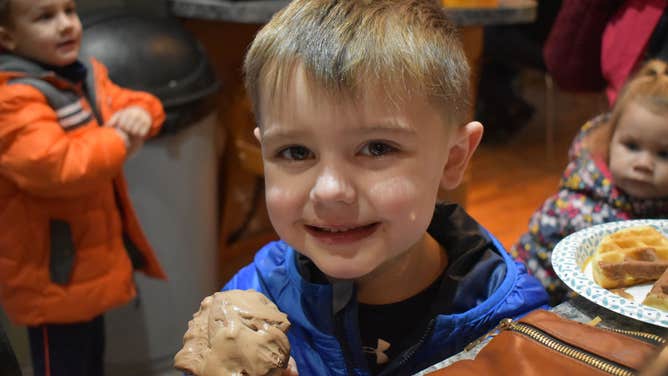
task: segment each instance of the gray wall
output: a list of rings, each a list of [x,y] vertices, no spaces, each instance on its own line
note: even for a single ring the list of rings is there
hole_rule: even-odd
[[[84,11],[89,9],[93,9],[99,7],[105,7],[122,6],[126,4],[124,3],[129,3],[129,1],[121,0],[78,0],[77,5],[78,9]]]
[[[155,15],[166,15],[166,8],[165,1],[161,0],[77,0],[77,6],[80,11],[83,12],[90,10],[101,8],[105,8],[125,6],[137,11],[144,12]]]

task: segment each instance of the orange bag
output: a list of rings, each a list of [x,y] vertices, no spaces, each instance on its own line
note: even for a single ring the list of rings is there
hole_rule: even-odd
[[[609,375],[630,376],[647,367],[658,353],[665,339],[657,335],[642,332],[618,331],[593,326],[566,319],[554,313],[544,310],[536,310],[518,321],[504,320],[497,327],[500,331],[477,355],[475,359],[458,361],[447,367],[428,374],[430,376],[485,375],[538,375],[542,376],[601,375]]]

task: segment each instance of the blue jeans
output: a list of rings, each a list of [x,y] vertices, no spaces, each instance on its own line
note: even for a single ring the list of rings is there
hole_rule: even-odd
[[[35,376],[104,376],[104,356],[105,338],[104,319],[101,314],[91,321],[71,324],[49,324],[28,328],[29,339],[34,373]]]

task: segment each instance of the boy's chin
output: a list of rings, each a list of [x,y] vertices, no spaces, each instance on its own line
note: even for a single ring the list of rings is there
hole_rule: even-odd
[[[368,274],[372,272],[372,268],[361,268],[360,265],[352,265],[348,264],[331,265],[327,265],[319,266],[318,267],[329,279],[340,280],[355,280],[363,277]]]
[[[74,63],[79,59],[79,55],[78,51],[66,54],[65,54],[55,57],[53,62],[51,65],[62,67],[64,67]]]
[[[74,63],[78,60],[78,56],[76,56],[73,58],[63,59],[61,64],[58,65],[62,67],[70,65]]]

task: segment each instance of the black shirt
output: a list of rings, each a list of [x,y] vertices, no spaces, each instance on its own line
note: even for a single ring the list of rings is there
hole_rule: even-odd
[[[359,304],[358,312],[361,341],[370,371],[374,374],[379,373],[390,360],[394,359],[409,347],[418,342],[420,338],[425,332],[429,322],[433,317],[430,311],[430,307],[438,294],[443,274],[427,288],[418,294],[406,300],[392,304],[376,305]]]

